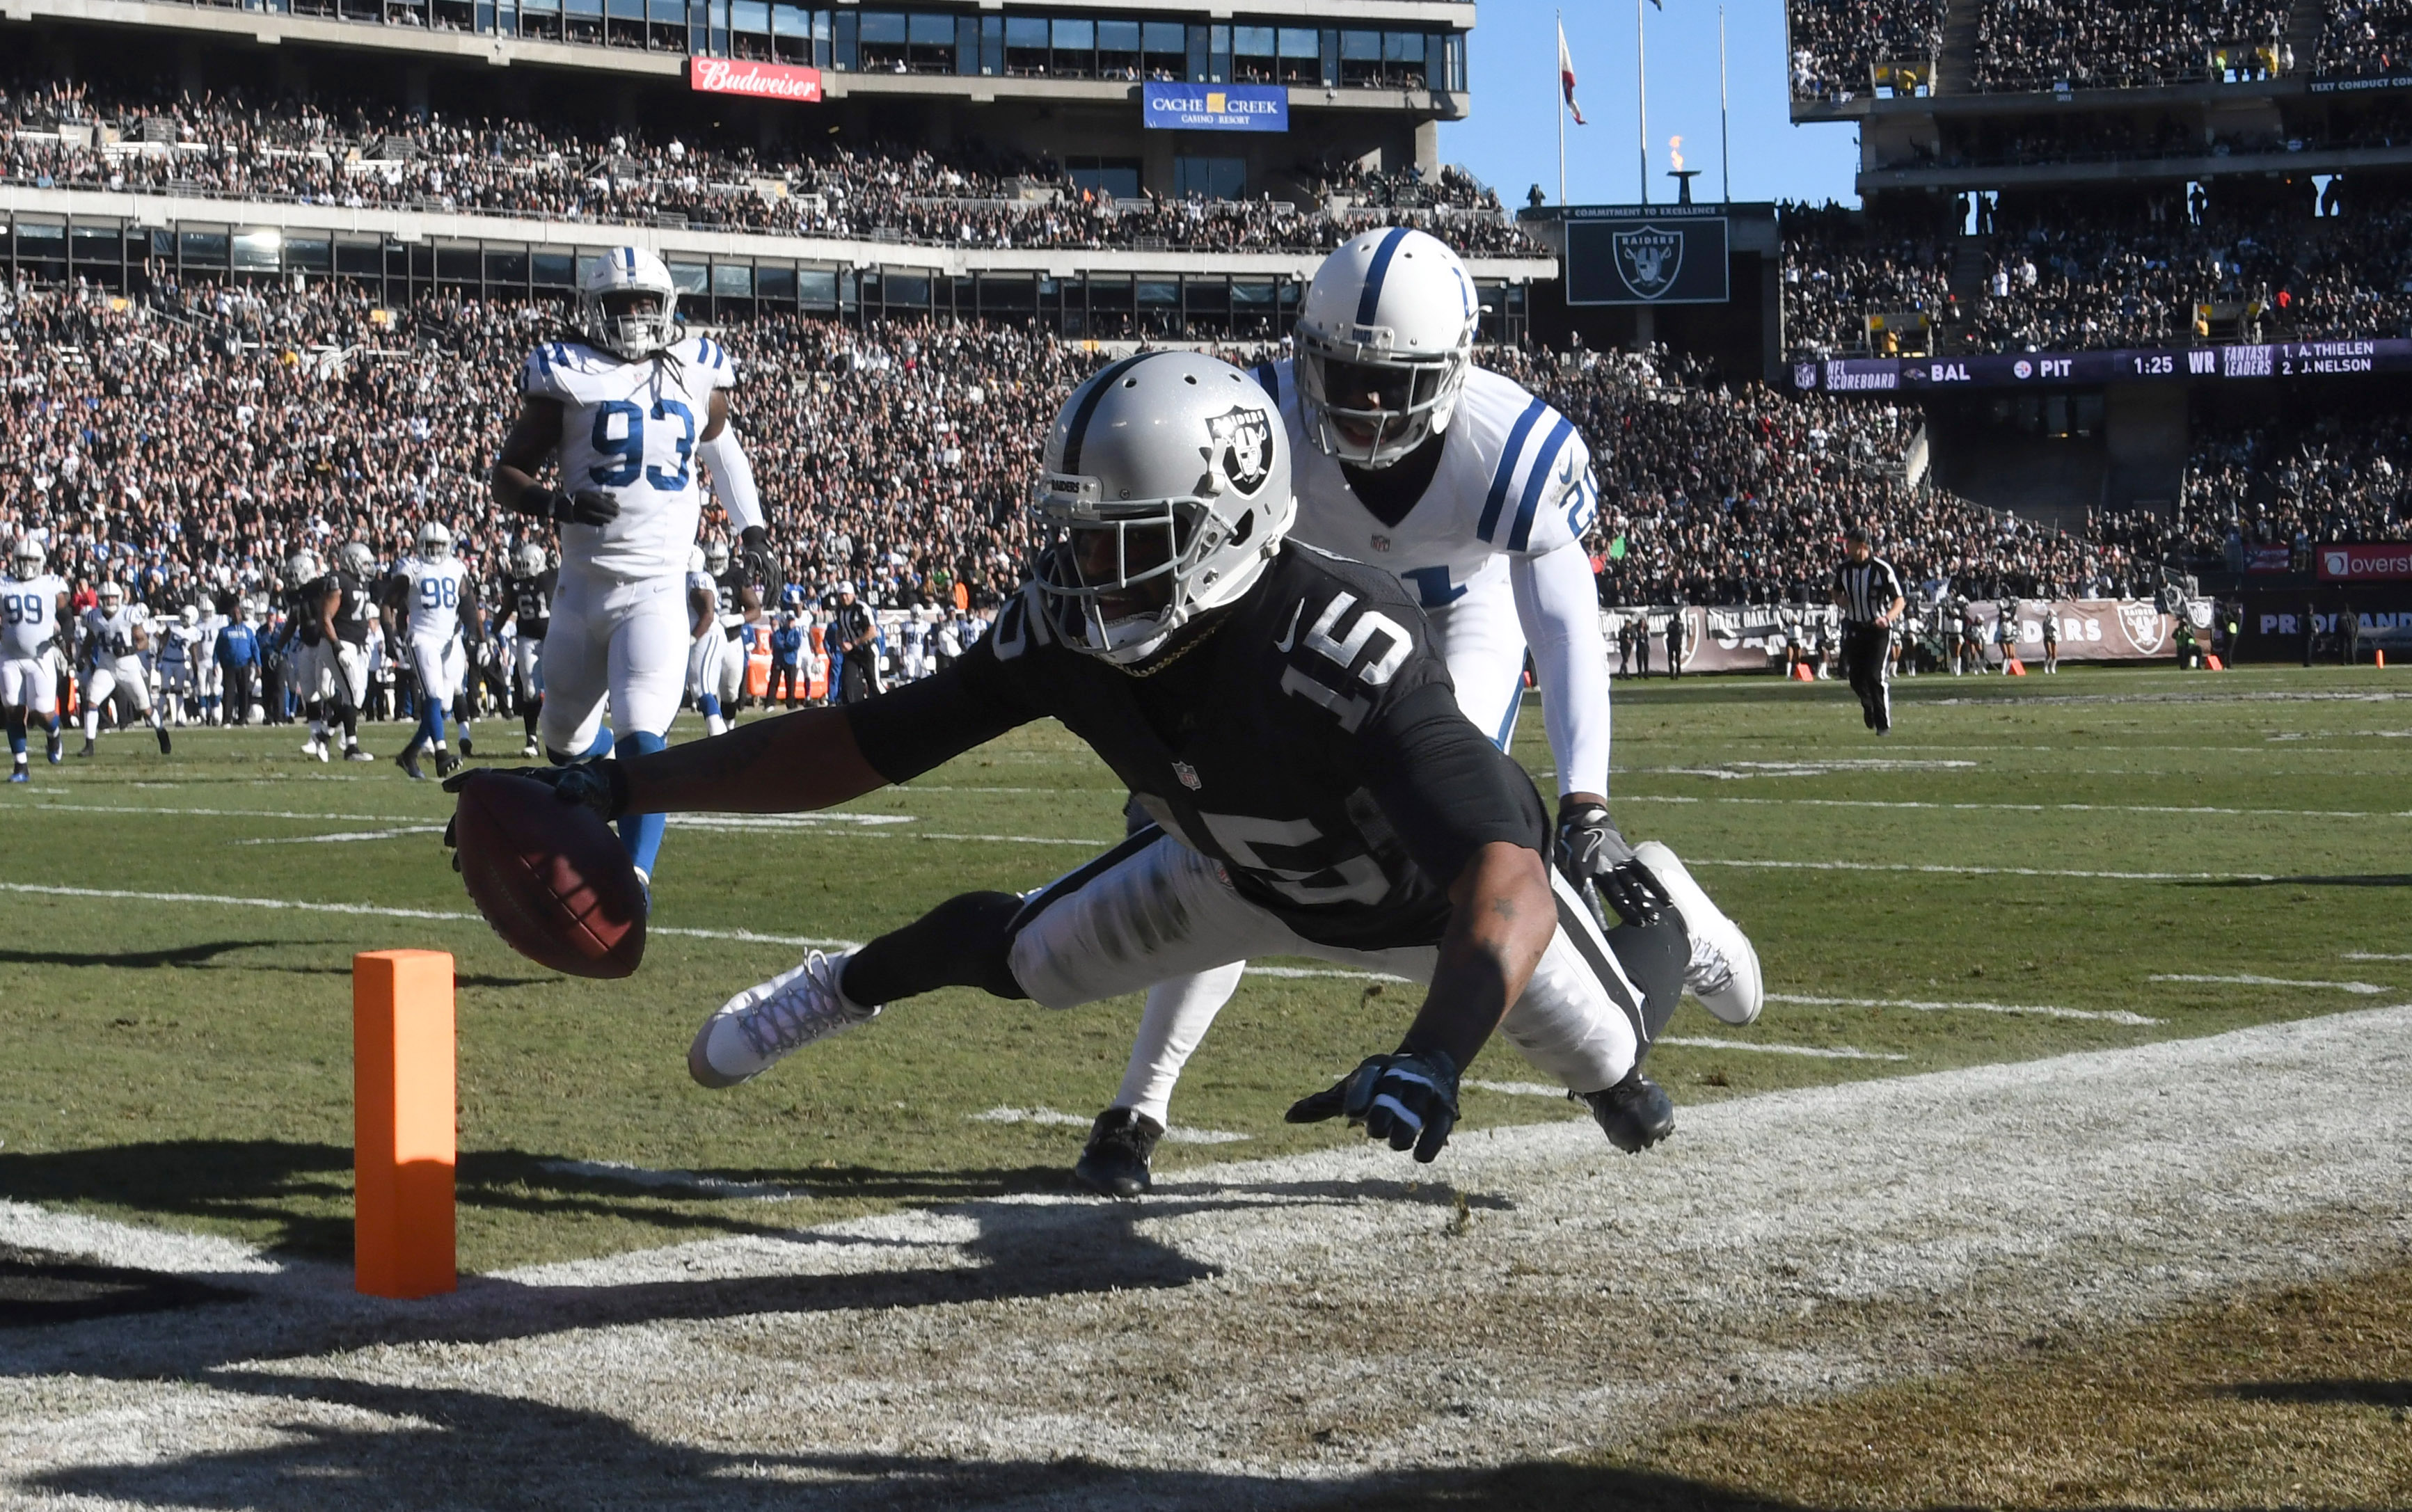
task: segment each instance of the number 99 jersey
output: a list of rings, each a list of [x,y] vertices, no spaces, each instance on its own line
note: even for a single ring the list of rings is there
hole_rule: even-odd
[[[524,395],[555,400],[564,406],[558,488],[568,494],[592,488],[617,499],[619,516],[603,527],[566,523],[559,526],[563,574],[631,581],[681,578],[699,530],[701,500],[694,452],[709,421],[711,395],[736,383],[736,365],[725,347],[708,338],[693,336],[651,358],[630,360],[569,339],[544,344],[532,351],[522,376]]]

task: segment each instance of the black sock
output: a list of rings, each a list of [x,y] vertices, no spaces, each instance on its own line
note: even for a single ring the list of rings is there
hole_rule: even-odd
[[[859,1006],[883,1005],[948,986],[975,987],[1006,1000],[1026,1000],[1028,996],[1012,975],[1007,961],[1023,899],[1006,891],[962,894],[942,903],[918,920],[870,942],[846,962],[839,986]]]

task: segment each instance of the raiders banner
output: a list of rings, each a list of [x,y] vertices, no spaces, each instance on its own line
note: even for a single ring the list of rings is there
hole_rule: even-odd
[[[1569,208],[1565,214],[1566,302],[1571,306],[1722,303],[1729,301],[1728,221],[1723,214],[1697,214],[1704,206],[1610,206]]]
[[[1664,672],[1667,624],[1679,612],[1685,621],[1684,668],[1686,672],[1782,672],[1787,639],[1796,638],[1804,651],[1814,653],[1830,609],[1809,610],[1765,606],[1693,606],[1681,609],[1625,609],[1602,610],[1602,625],[1612,665],[1617,665],[1619,637],[1629,621],[1643,624],[1652,641],[1649,666]],[[2005,608],[2015,615],[2020,659],[2033,661],[2042,658],[2047,617],[2057,623],[2060,658],[2065,661],[2140,661],[2175,655],[2177,620],[2150,600],[2036,600],[1972,603],[1980,639],[1990,653],[1998,643],[1997,631]],[[1960,633],[1958,608],[1913,605],[1911,635],[1947,644],[1941,637]],[[2188,605],[2199,634],[2210,627],[2210,606]]]

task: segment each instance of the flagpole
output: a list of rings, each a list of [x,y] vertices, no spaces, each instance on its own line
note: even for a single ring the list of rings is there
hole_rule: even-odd
[[[1725,7],[1721,4],[1719,7],[1720,118],[1721,192],[1725,202],[1731,203],[1729,169],[1729,112],[1727,61],[1727,38]]]
[[[1647,124],[1646,77],[1646,47],[1643,25],[1642,0],[1635,0],[1637,41],[1637,97],[1639,112],[1639,157],[1640,186],[1640,203],[1649,205],[1649,129]]]
[[[1567,92],[1564,83],[1564,58],[1563,12],[1558,11],[1557,16],[1557,39],[1561,51],[1558,59],[1553,59],[1552,69],[1557,76],[1553,81],[1553,97],[1556,102],[1556,123],[1559,177],[1558,203],[1562,210],[1566,203],[1565,127]]]

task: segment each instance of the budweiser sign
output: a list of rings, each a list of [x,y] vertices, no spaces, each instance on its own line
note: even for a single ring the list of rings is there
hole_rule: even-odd
[[[803,103],[819,103],[822,98],[821,74],[817,68],[713,58],[690,59],[690,82],[692,90],[781,99]]]
[[[2327,581],[2393,580],[2412,578],[2412,543],[2341,543],[2319,545],[2313,550],[2319,580]]]

